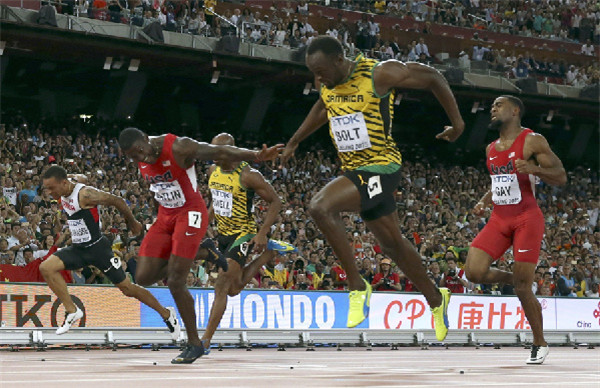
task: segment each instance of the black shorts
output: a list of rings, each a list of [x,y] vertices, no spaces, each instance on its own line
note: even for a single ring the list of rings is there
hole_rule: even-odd
[[[256,234],[246,234],[238,233],[240,234],[228,235],[217,235],[218,248],[226,257],[236,261],[241,266],[239,267],[244,268],[250,252],[248,243]]]
[[[394,194],[400,183],[401,175],[400,168],[393,173],[385,174],[360,170],[354,170],[345,172],[344,176],[351,180],[359,190],[361,200],[360,207],[360,214],[363,219],[367,221],[375,220],[383,216],[393,213],[396,209],[396,203]]]
[[[104,236],[99,240],[90,246],[86,247],[71,246],[61,249],[53,254],[62,260],[67,270],[73,270],[92,265],[103,271],[105,275],[113,284],[117,284],[125,280],[126,276],[121,264],[121,260],[113,255],[111,244],[109,240]]]

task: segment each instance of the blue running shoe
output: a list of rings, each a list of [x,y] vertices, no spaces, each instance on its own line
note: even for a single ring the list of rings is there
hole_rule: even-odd
[[[202,344],[204,348],[204,355],[209,355],[211,351],[210,343],[209,340],[202,340]]]
[[[271,250],[281,252],[279,253],[284,253],[297,252],[297,249],[292,245],[286,242],[279,240],[275,240],[269,239],[268,242],[267,246],[267,250]]]

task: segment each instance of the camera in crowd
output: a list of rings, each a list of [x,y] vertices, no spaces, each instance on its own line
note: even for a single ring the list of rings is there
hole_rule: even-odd
[[[454,278],[455,276],[456,278],[456,271],[454,268],[453,270],[449,270],[448,273],[448,277]]]
[[[298,285],[298,289],[301,290],[307,290],[308,288],[308,284],[306,283],[299,283]]]
[[[391,281],[390,279],[386,277],[384,278],[383,279],[383,286],[387,288],[390,288],[392,283],[392,279]]]

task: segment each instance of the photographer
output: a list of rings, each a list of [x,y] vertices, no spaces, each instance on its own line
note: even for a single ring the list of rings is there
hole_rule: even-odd
[[[465,288],[468,284],[463,270],[458,268],[457,267],[456,259],[454,257],[446,258],[448,269],[444,274],[440,282],[440,287],[446,287],[450,289],[452,293],[465,293]]]
[[[295,276],[295,280],[294,289],[297,290],[314,290],[314,288],[311,284],[304,271],[302,270],[298,270]]]
[[[17,231],[16,236],[17,241],[12,245],[9,242],[9,249],[15,253],[15,260],[14,264],[18,266],[23,266],[27,264],[24,258],[23,253],[25,249],[30,248],[34,253],[38,248],[37,241],[29,236],[26,229],[22,228]],[[24,223],[20,225],[27,228],[29,223]]]
[[[374,277],[372,283],[374,291],[402,291],[402,288],[398,274],[391,271],[391,265],[392,261],[388,258],[383,258],[380,262],[380,270]]]
[[[325,274],[323,278],[323,280],[320,285],[319,290],[333,290],[333,280],[331,275],[329,274]]]

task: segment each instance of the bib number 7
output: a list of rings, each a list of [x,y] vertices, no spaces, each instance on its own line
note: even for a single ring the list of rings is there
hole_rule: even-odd
[[[201,212],[193,211],[189,211],[188,214],[188,225],[191,227],[197,228],[201,228],[202,220],[202,214]]]

